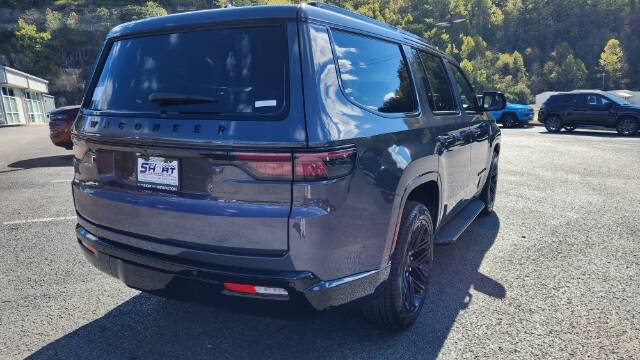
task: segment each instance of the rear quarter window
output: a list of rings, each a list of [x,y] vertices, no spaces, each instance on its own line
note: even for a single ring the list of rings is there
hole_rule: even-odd
[[[370,110],[385,113],[410,113],[416,111],[416,104],[412,85],[406,61],[401,50],[400,45],[382,40],[372,38],[336,30],[331,30],[334,52],[338,64],[342,87],[345,94],[350,100]]]
[[[154,113],[192,116],[198,114],[247,116],[279,114],[285,108],[288,53],[285,26],[276,25],[170,33],[118,40],[113,42],[90,100],[89,109],[103,111]]]

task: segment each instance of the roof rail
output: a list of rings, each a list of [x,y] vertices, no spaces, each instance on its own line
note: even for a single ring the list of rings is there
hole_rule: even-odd
[[[377,20],[372,18],[349,10],[338,6],[317,1],[313,1],[306,4],[312,6],[337,13],[346,16],[368,22],[373,23],[380,26],[397,32],[405,37],[413,40],[418,41],[427,47],[437,51],[441,51],[437,47],[427,43],[423,38],[405,30],[403,30],[391,25]]]
[[[349,10],[338,6],[317,1],[313,1],[306,4],[312,6],[344,15],[350,17],[362,20],[367,22],[371,22],[389,29],[398,30],[397,28],[391,25],[377,20],[372,18]]]

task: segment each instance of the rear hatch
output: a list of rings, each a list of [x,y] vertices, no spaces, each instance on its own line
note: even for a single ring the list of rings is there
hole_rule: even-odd
[[[291,207],[293,150],[306,147],[306,133],[301,96],[301,81],[297,44],[296,22],[287,21],[192,29],[163,30],[121,36],[108,39],[78,119],[74,125],[75,163],[74,199],[78,215],[97,226],[133,235],[147,241],[165,242],[184,247],[228,253],[277,255],[288,249],[287,223]]]

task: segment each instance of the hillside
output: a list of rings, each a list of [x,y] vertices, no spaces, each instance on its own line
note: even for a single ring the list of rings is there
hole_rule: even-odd
[[[551,0],[542,2],[530,0],[350,0],[332,2],[416,33],[460,60],[479,90],[494,89],[506,92],[512,99],[522,102],[531,102],[533,94],[550,90],[571,90],[577,88],[603,88],[625,88],[636,89],[640,87],[640,13],[636,0]],[[0,6],[0,63],[26,71],[50,80],[50,92],[56,96],[58,105],[78,103],[82,98],[83,89],[108,29],[122,22],[170,13],[220,7],[229,4],[231,0],[162,0],[158,1],[84,0],[4,0]],[[279,1],[234,0],[235,6],[283,2]],[[448,21],[450,26],[435,26]]]

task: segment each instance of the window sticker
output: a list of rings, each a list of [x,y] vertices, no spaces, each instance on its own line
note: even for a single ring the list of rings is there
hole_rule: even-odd
[[[259,101],[255,101],[255,108],[266,107],[273,107],[277,106],[277,100],[261,100]]]

